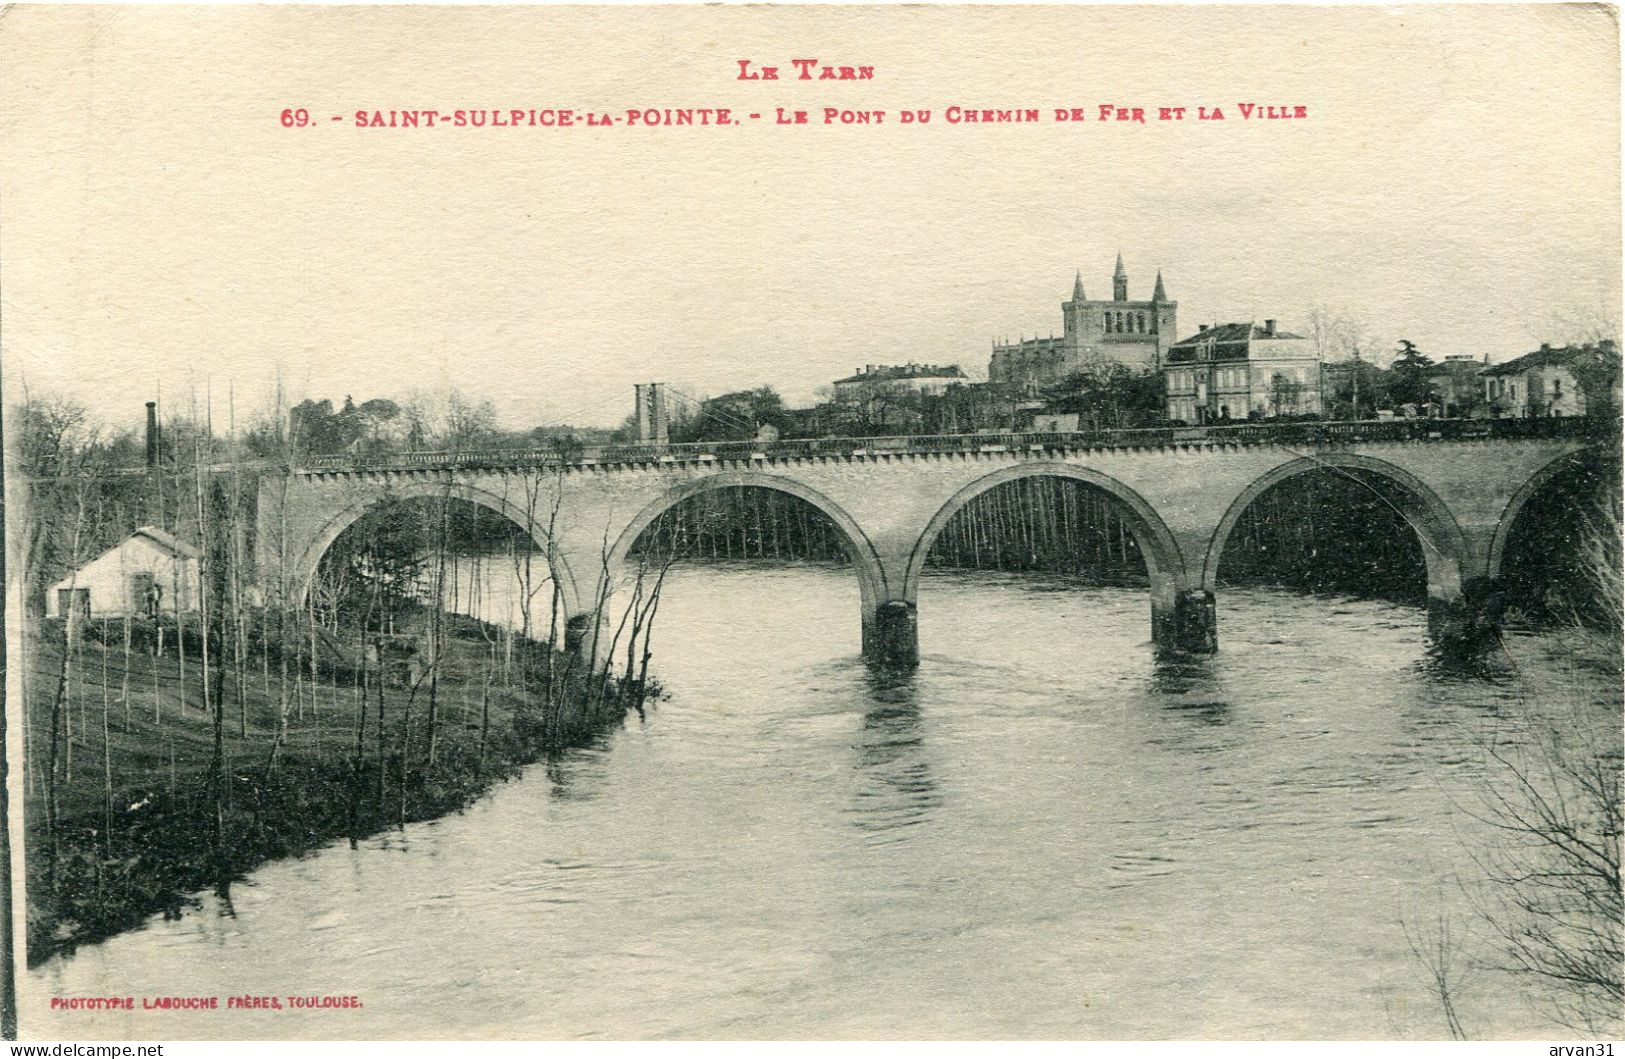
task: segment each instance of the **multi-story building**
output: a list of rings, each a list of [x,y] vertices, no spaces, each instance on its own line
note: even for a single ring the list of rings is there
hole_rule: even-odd
[[[1482,403],[1481,368],[1488,365],[1487,354],[1482,361],[1468,354],[1452,354],[1446,356],[1430,370],[1427,380],[1430,392],[1439,402],[1438,414],[1445,417],[1464,417],[1473,413]]]
[[[906,391],[929,394],[940,394],[950,386],[968,382],[967,376],[958,365],[919,364],[910,362],[904,365],[866,365],[850,376],[837,380],[833,383],[837,398],[870,397],[882,390],[892,392]]]
[[[1610,339],[1594,345],[1554,347],[1545,343],[1537,350],[1504,363],[1485,368],[1480,374],[1484,398],[1493,415],[1500,417],[1578,416],[1588,414],[1588,397],[1579,382],[1579,376],[1594,368],[1617,381],[1620,361],[1617,345]]]
[[[823,407],[828,415],[818,429],[825,431],[865,434],[880,432],[912,432],[922,429],[929,416],[944,411],[943,402],[918,400],[925,396],[940,397],[953,388],[960,398],[972,387],[960,366],[910,363],[903,365],[866,365],[852,375],[834,381],[834,401]]]
[[[1168,347],[1164,369],[1168,418],[1193,424],[1271,416],[1299,415],[1320,412],[1320,361],[1312,340],[1279,330],[1271,318],[1260,326],[1252,322],[1200,326],[1197,333]]]
[[[1150,300],[1129,300],[1126,268],[1119,253],[1113,279],[1112,300],[1090,300],[1085,292],[1080,270],[1076,277],[1071,299],[1062,303],[1063,333],[1059,336],[993,343],[989,371],[989,382],[1021,386],[1047,385],[1086,370],[1096,369],[1114,362],[1145,371],[1161,368],[1167,347],[1177,334],[1177,303],[1167,298],[1160,270]]]

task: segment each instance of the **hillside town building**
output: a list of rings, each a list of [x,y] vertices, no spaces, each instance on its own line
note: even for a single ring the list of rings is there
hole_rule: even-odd
[[[1506,418],[1582,416],[1588,413],[1588,399],[1579,379],[1591,369],[1600,369],[1617,381],[1620,361],[1617,345],[1610,339],[1594,345],[1554,347],[1545,343],[1537,350],[1504,363],[1485,368],[1480,374],[1484,399],[1493,416]]]
[[[1168,419],[1193,424],[1242,419],[1320,413],[1320,360],[1311,339],[1279,330],[1274,319],[1268,319],[1261,326],[1251,322],[1201,326],[1196,334],[1169,346],[1164,370]]]
[[[1079,271],[1076,277],[1071,298],[1062,304],[1064,332],[1059,336],[993,343],[989,369],[989,382],[1021,386],[1039,386],[1053,383],[1079,372],[1116,362],[1138,370],[1157,370],[1162,366],[1168,345],[1177,334],[1177,302],[1169,299],[1159,270],[1150,300],[1129,300],[1127,272],[1119,253],[1114,274],[1111,300],[1089,300]]]
[[[904,365],[866,365],[850,376],[837,380],[833,383],[837,398],[845,398],[873,396],[882,390],[894,393],[904,391],[934,395],[942,393],[952,385],[967,383],[968,378],[958,365],[917,364],[912,362]]]

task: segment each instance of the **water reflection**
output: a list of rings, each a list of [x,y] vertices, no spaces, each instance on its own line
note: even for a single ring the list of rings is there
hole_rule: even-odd
[[[865,668],[868,701],[855,750],[855,762],[860,782],[852,797],[851,824],[860,830],[900,840],[890,833],[925,822],[941,804],[941,795],[934,779],[922,727],[920,697],[914,674]]]
[[[597,800],[603,793],[602,788],[608,777],[609,768],[606,759],[612,739],[602,736],[594,739],[587,746],[570,751],[558,758],[543,761],[541,767],[548,784],[551,798],[564,802],[589,802]],[[628,724],[643,723],[629,719]]]
[[[1162,709],[1192,716],[1212,725],[1224,725],[1229,719],[1230,703],[1212,657],[1156,652],[1146,688],[1151,700],[1158,703]]]

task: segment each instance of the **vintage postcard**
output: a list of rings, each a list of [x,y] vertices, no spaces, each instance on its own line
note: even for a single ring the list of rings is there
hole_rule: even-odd
[[[29,1040],[794,1039],[1589,1039],[1621,1033],[1620,84],[1618,10],[1601,4],[1429,6],[19,6],[0,9],[0,339],[5,426],[6,758],[13,972],[7,1030]]]

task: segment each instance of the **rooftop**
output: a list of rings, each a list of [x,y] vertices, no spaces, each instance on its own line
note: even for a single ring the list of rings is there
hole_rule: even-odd
[[[881,382],[928,378],[963,379],[968,378],[957,364],[945,365],[910,363],[903,365],[866,365],[853,375],[836,380],[836,384],[847,383]]]
[[[1276,320],[1269,319],[1262,326],[1252,322],[1236,322],[1203,326],[1194,334],[1169,346],[1167,360],[1174,363],[1194,360],[1197,348],[1207,344],[1242,347],[1221,354],[1215,359],[1240,358],[1247,356],[1247,348],[1252,340],[1302,340],[1304,336],[1276,329]]]
[[[134,531],[129,538],[146,537],[168,552],[188,558],[196,558],[200,556],[199,548],[180,540],[165,530],[154,526],[144,526]]]
[[[1605,340],[1595,345],[1571,345],[1559,347],[1544,344],[1537,350],[1523,355],[1506,362],[1483,369],[1480,374],[1490,376],[1517,374],[1536,368],[1552,365],[1571,365],[1581,361],[1594,361],[1610,359],[1617,365],[1620,357],[1617,345],[1612,340]]]

